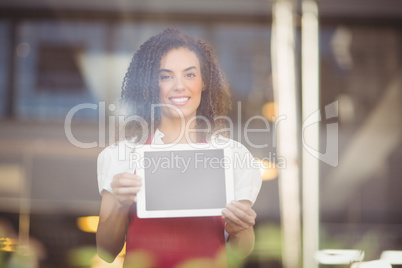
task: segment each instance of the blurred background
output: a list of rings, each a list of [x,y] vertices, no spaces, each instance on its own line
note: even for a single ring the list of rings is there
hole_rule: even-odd
[[[234,138],[244,143],[255,156],[265,160],[268,168],[262,171],[264,180],[260,194],[254,207],[257,212],[255,251],[248,259],[236,262],[238,267],[284,267],[281,218],[280,193],[278,181],[281,159],[276,155],[275,136],[275,112],[271,48],[274,0],[226,0],[212,1],[154,0],[146,1],[129,0],[109,1],[69,0],[0,0],[0,267],[119,267],[120,257],[113,266],[102,263],[95,254],[95,228],[100,204],[96,175],[97,154],[112,140],[114,108],[118,103],[121,84],[132,55],[144,41],[168,27],[177,28],[209,42],[214,48],[230,84],[233,106],[230,116],[237,127],[243,128],[250,117],[257,115],[268,119],[270,132],[249,133],[253,144],[268,145],[258,149],[249,145],[237,131]],[[338,124],[338,162],[335,166],[319,161],[319,228],[319,249],[363,249],[367,260],[378,259],[384,250],[402,250],[402,2],[395,0],[322,0],[317,2],[319,27],[319,108],[338,101],[337,117],[320,121],[320,151],[324,152],[331,140],[326,140],[326,124]],[[301,48],[301,1],[293,1],[294,8],[296,100],[299,128],[302,123]],[[267,128],[262,119],[249,122],[249,128]],[[71,137],[89,147],[80,148],[71,143]],[[65,130],[66,118],[71,118],[71,132]],[[81,104],[87,104],[73,114],[70,109]],[[300,144],[302,135],[296,133]],[[321,267],[332,267],[329,263]]]

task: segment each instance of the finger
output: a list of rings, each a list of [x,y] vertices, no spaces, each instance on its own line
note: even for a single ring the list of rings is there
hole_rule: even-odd
[[[238,225],[230,220],[231,219],[225,218],[227,219],[224,219],[226,224],[225,225],[225,230],[230,234],[234,234],[242,231],[250,227],[242,226]]]
[[[256,214],[254,210],[252,209],[251,204],[249,201],[245,200],[242,200],[242,201],[232,201],[229,205],[239,209],[243,211],[248,214],[248,215],[252,217],[256,217]]]
[[[125,178],[129,178],[139,180],[141,180],[141,177],[135,174],[124,172],[126,173],[121,173],[120,175]]]
[[[228,223],[230,220],[230,222],[243,228],[248,228],[254,225],[255,224],[255,220],[252,218],[246,217],[248,218],[242,218],[238,217],[235,215],[229,210],[224,215],[224,221],[225,219]]]
[[[233,201],[228,205],[234,212],[237,211],[242,211],[248,215],[250,217],[254,219],[257,217],[257,214],[251,206],[251,203],[247,203],[245,204],[240,201]],[[245,201],[248,202],[250,201]]]
[[[244,229],[250,227],[251,225],[246,221],[237,217],[233,212],[228,209],[224,209],[222,212],[223,218],[226,222],[229,222],[240,227]]]
[[[112,187],[125,187],[140,186],[142,185],[142,181],[138,179],[122,177],[115,177],[111,184]]]
[[[140,181],[142,180],[141,177],[135,174],[125,173],[118,173],[120,174],[116,174],[113,176],[113,180],[125,178],[134,180],[138,180]]]
[[[112,188],[114,194],[117,195],[136,195],[141,189],[141,187],[114,187],[116,188]]]
[[[229,211],[239,220],[246,223],[250,226],[254,225],[255,223],[256,214],[253,209],[249,208],[246,208],[246,211],[243,210],[231,204],[228,204],[227,207],[228,211]]]

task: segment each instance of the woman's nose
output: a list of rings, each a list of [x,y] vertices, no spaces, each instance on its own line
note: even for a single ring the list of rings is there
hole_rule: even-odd
[[[185,84],[184,83],[183,78],[178,76],[177,78],[176,76],[174,87],[175,90],[178,91],[183,90],[185,88]]]

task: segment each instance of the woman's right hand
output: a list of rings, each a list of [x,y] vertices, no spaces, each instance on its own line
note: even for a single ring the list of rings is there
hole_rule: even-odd
[[[111,184],[111,187],[114,195],[120,203],[121,205],[125,206],[129,206],[133,204],[133,202],[137,202],[137,193],[140,191],[142,183],[141,177],[134,174],[126,173],[121,173],[115,175]]]
[[[99,223],[96,237],[98,253],[101,258],[109,262],[112,262],[122,249],[124,245],[127,226],[127,221],[131,205],[136,201],[136,194],[140,191],[142,183],[141,184],[142,179],[138,175],[127,173],[115,174],[111,183],[112,193],[106,190],[103,191],[102,196],[102,201],[100,210]]]

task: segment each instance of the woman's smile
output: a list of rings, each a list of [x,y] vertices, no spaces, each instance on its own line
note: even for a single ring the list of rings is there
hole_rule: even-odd
[[[173,97],[170,97],[169,99],[172,103],[173,105],[180,106],[187,104],[190,98],[191,97],[186,97],[177,96]]]

